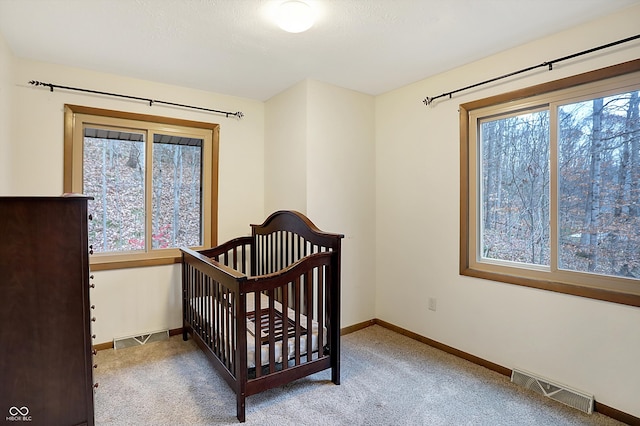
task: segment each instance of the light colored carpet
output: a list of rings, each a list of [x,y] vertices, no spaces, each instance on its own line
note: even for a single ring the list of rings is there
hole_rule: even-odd
[[[440,425],[623,425],[598,413],[588,415],[512,384],[507,377],[423,344],[379,326],[372,326],[342,337],[341,384],[337,386],[330,381],[330,371],[321,372],[277,389],[273,389],[247,398],[246,425]],[[180,335],[165,341],[127,349],[100,351],[96,357],[95,379],[99,384],[95,397],[95,421],[99,425],[237,425],[235,395],[225,382],[219,377],[205,356],[191,340],[183,342]]]

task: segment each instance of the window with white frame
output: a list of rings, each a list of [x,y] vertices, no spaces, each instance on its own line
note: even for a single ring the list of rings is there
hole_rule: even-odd
[[[93,270],[171,263],[180,258],[178,247],[202,248],[215,242],[215,230],[217,179],[217,125],[67,105],[65,125],[65,191],[80,193],[94,198],[88,203],[92,219],[89,223],[89,238],[95,255],[91,258]]]
[[[461,139],[461,269],[462,274],[638,306],[640,300],[640,60],[512,93],[461,105],[462,134]]]

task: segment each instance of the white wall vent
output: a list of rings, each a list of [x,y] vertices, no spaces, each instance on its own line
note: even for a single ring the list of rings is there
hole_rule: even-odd
[[[169,331],[167,330],[161,331],[153,332],[137,336],[132,336],[119,338],[115,338],[113,344],[115,349],[122,349],[135,346],[143,345],[149,343],[163,340],[167,340],[169,337]]]
[[[593,413],[594,397],[585,393],[551,381],[521,370],[512,369],[511,381],[537,393],[589,414]]]

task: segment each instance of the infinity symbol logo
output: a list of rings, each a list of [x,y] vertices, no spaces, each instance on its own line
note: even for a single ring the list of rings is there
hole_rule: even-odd
[[[29,411],[28,407],[24,406],[20,408],[19,408],[15,406],[11,406],[9,410],[9,414],[12,416],[20,415],[22,416],[26,416],[29,412]]]

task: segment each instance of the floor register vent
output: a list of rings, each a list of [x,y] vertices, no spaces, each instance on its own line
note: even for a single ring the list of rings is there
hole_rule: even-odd
[[[143,345],[149,343],[169,339],[169,333],[168,329],[163,331],[153,332],[145,334],[138,336],[134,336],[118,338],[114,339],[114,349],[122,349],[130,347]]]
[[[545,396],[586,413],[593,414],[594,399],[593,395],[589,395],[562,385],[534,375],[526,371],[512,369],[511,382],[515,383],[544,396]]]

